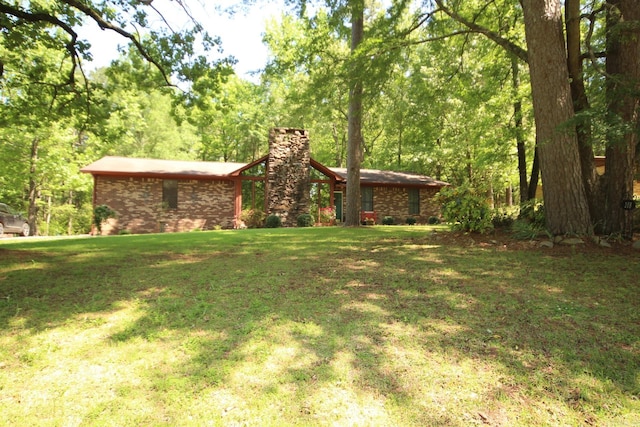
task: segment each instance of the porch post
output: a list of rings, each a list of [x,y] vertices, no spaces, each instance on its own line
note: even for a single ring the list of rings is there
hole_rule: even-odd
[[[234,228],[238,228],[240,224],[241,219],[242,205],[242,179],[237,177],[234,181],[235,185],[234,186],[235,189],[234,194]]]

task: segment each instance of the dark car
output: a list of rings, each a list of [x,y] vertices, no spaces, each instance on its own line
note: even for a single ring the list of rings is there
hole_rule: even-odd
[[[0,203],[0,236],[6,233],[14,233],[23,236],[29,236],[30,228],[26,219],[19,213],[14,210],[4,203]]]

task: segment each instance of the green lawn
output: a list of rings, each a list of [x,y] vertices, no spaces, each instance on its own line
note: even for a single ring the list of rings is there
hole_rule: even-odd
[[[420,227],[380,226],[351,229],[336,227],[223,231],[49,240],[0,240],[0,425],[33,426],[233,425],[444,426],[502,425],[507,426],[640,426],[640,266],[638,253],[619,253],[614,249],[511,250],[512,241],[472,244],[469,235],[458,244],[447,243],[447,231]]]

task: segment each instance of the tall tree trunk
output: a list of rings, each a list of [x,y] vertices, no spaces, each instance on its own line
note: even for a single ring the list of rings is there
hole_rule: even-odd
[[[404,135],[404,116],[402,116],[399,121],[398,133],[398,137],[397,139],[398,143],[397,148],[397,166],[398,170],[401,170],[402,166],[402,143]]]
[[[515,55],[511,55],[512,83],[514,118],[515,132],[518,160],[519,182],[520,201],[524,202],[528,200],[528,189],[525,140],[522,127],[523,123],[522,110],[522,103],[519,94],[520,81],[518,59]]]
[[[34,236],[38,234],[37,225],[37,204],[36,204],[38,193],[37,179],[36,179],[38,155],[39,141],[37,137],[34,137],[31,144],[29,179],[29,190],[28,199],[29,203],[28,210],[28,221],[30,228],[30,234]]]
[[[581,19],[580,0],[565,0],[565,16],[567,40],[567,62],[572,99],[575,114],[589,110],[590,106],[584,83],[581,44]],[[584,116],[576,122],[576,127],[583,183],[587,197],[591,219],[596,232],[598,227],[603,221],[602,204],[603,200],[600,190],[600,181],[595,167],[592,143],[591,121],[588,116]]]
[[[68,219],[67,230],[68,235],[73,235],[73,216],[74,215],[70,214]],[[73,190],[69,190],[68,204],[73,207],[73,197],[74,195]],[[74,208],[69,211],[74,212]]]
[[[529,186],[527,192],[528,196],[527,199],[531,200],[536,198],[539,180],[540,171],[539,160],[539,154],[537,146],[537,136],[536,139],[536,143],[534,151],[534,158],[532,163],[531,176],[530,174]]]
[[[563,32],[560,0],[522,0],[525,23],[525,32],[528,49],[534,113],[535,118],[543,186],[547,228],[554,234],[565,234],[570,233],[585,234],[590,231],[591,222],[581,172],[577,137],[575,129],[568,121],[573,118],[573,109],[566,58],[565,42]]]
[[[347,172],[345,226],[360,226],[361,199],[360,192],[360,168],[362,160],[362,108],[363,84],[353,60],[349,75],[351,79],[350,84],[348,120],[347,165]],[[355,59],[356,52],[364,37],[364,0],[356,0],[351,2],[351,22],[352,26],[351,35],[351,48],[352,58]]]
[[[335,122],[332,125],[332,134],[334,142],[335,148],[335,167],[343,167],[344,145],[344,136],[338,135],[338,131]]]
[[[628,238],[632,236],[632,211],[622,209],[622,200],[633,198],[633,183],[636,152],[639,141],[640,119],[640,48],[640,0],[609,0],[607,11],[607,60],[606,64],[607,80],[607,95],[612,127],[622,126],[622,132],[615,131],[610,133],[606,154],[604,192],[605,222],[603,232],[607,234],[619,233]]]

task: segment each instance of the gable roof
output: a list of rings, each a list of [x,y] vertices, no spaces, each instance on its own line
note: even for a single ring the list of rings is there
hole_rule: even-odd
[[[266,160],[267,156],[250,163],[192,161],[182,161],[106,156],[81,169],[82,172],[94,175],[109,176],[131,176],[165,178],[202,179],[233,177],[238,176],[244,171]],[[450,185],[445,182],[436,180],[428,176],[413,173],[366,169],[361,169],[360,174],[361,183],[365,185],[416,187],[441,187]],[[311,158],[311,166],[328,176],[334,178],[340,182],[347,182],[347,168],[329,168]]]
[[[367,185],[421,187],[441,187],[451,185],[443,181],[436,180],[428,176],[413,173],[388,171],[383,170],[360,169],[360,183]],[[347,168],[328,168],[342,177],[346,182],[347,176]]]
[[[230,176],[233,172],[246,166],[246,163],[189,161],[179,161],[108,156],[100,159],[81,169],[82,172],[89,173],[94,175],[125,176],[164,177],[170,176],[190,179]]]

